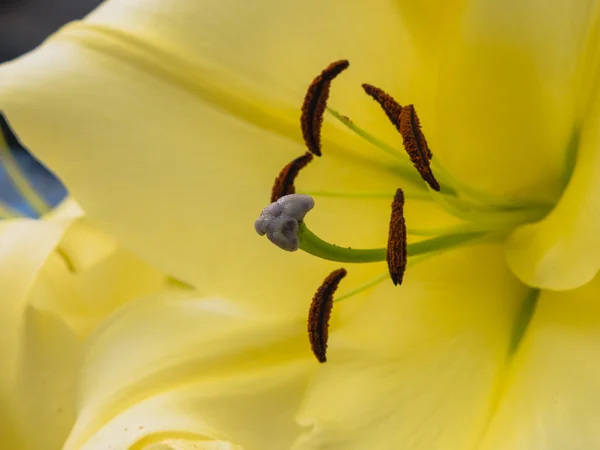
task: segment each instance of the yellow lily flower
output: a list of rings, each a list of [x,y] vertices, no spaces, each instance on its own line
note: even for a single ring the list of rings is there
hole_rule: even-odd
[[[598,165],[598,6],[596,1],[428,1],[326,2],[109,0],[83,21],[66,26],[36,51],[0,69],[0,107],[22,142],[60,176],[91,218],[148,263],[199,289],[204,299],[163,297],[130,306],[95,335],[86,355],[81,406],[66,448],[142,448],[154,445],[221,445],[224,440],[244,448],[345,449],[600,449],[596,353],[599,343],[600,307],[596,303],[600,248],[597,235]],[[355,247],[378,247],[388,240],[389,204],[398,186],[405,190],[409,243],[419,243],[423,236],[455,236],[459,230],[483,235],[444,253],[438,245],[417,265],[410,263],[400,288],[381,277],[382,263],[350,268],[345,293],[360,292],[334,306],[327,363],[316,368],[302,342],[299,319],[324,276],[341,265],[302,253],[287,254],[256,237],[251,225],[267,202],[274,177],[287,162],[305,152],[297,116],[309,83],[324,66],[345,57],[353,65],[333,83],[323,135],[322,157],[304,170],[296,185],[317,200],[306,222],[328,241]],[[414,104],[433,153],[432,169],[443,187],[440,193],[430,192],[415,178],[393,125],[359,87],[366,82],[385,89],[403,104]],[[153,352],[114,354],[114,349],[132,340]],[[157,326],[157,336],[134,324],[143,318]],[[347,259],[360,259],[349,249]]]
[[[0,222],[0,284],[2,288],[2,302],[0,308],[0,434],[3,448],[19,450],[60,449],[70,432],[76,417],[76,389],[84,346],[88,337],[110,312],[129,300],[156,290],[164,284],[164,276],[122,249],[118,248],[113,240],[91,227],[69,200],[46,220],[12,219]]]

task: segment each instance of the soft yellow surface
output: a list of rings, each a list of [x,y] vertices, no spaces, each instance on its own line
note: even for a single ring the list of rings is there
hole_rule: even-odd
[[[581,117],[581,104],[598,93],[583,81],[594,69],[597,58],[588,58],[587,47],[597,41],[595,22],[598,12],[594,0],[577,1],[513,0],[499,2],[492,0],[469,1],[460,19],[460,30],[443,55],[440,65],[436,117],[439,129],[438,138],[439,155],[452,171],[464,181],[478,188],[517,199],[556,200],[562,187],[560,181],[566,169],[565,159],[569,142]]]
[[[596,430],[596,273],[599,267],[598,204],[597,6],[595,1],[481,0],[446,2],[270,1],[110,0],[83,22],[65,27],[36,52],[0,68],[0,107],[26,146],[63,179],[88,216],[114,237],[88,234],[90,224],[81,219],[51,257],[64,231],[64,223],[2,225],[0,261],[19,277],[0,271],[8,288],[6,314],[0,315],[0,428],[9,443],[35,449],[43,442],[58,447],[76,418],[65,449],[192,447],[202,440],[233,443],[247,450],[480,449],[588,449],[600,446]],[[362,81],[383,87],[404,103],[415,103],[434,156],[468,185],[517,202],[535,200],[556,206],[544,221],[515,230],[504,249],[492,244],[441,255],[409,271],[401,288],[385,283],[334,307],[329,363],[320,367],[309,354],[303,318],[314,289],[338,265],[280,251],[255,234],[251,224],[268,201],[271,183],[281,167],[304,151],[298,127],[299,106],[308,83],[329,61],[350,58],[352,66],[332,86],[331,106],[396,147],[401,141],[378,107],[359,90]],[[329,121],[324,128],[324,156],[299,175],[298,187],[314,190],[392,192],[403,183],[389,158]],[[319,198],[307,221],[318,234],[339,244],[360,247],[385,245],[390,201]],[[542,293],[530,327],[515,355],[508,353],[526,289],[509,270],[528,285],[566,291]],[[410,227],[442,226],[453,221],[432,208],[410,202],[406,214]],[[161,270],[199,291],[169,289],[130,303],[97,328],[109,312],[131,299],[156,290],[162,283]],[[382,264],[352,269],[341,293],[385,270]],[[87,339],[77,409],[73,409],[73,368],[79,363],[80,339]],[[577,165],[569,179],[569,151],[577,151]],[[87,240],[89,253],[76,253]],[[93,287],[81,290],[74,278]],[[132,253],[116,249],[121,241]]]
[[[2,287],[0,325],[0,432],[3,442],[8,448],[36,448],[34,444],[46,441],[48,448],[57,448],[61,443],[60,439],[67,434],[73,417],[72,396],[73,373],[71,369],[76,364],[78,348],[75,338],[61,322],[48,315],[31,308],[27,301],[29,292],[48,255],[58,243],[70,222],[56,223],[13,220],[0,223],[0,283]],[[40,404],[33,410],[29,407],[28,401],[40,399]],[[28,426],[36,426],[36,433],[28,433]],[[52,367],[57,362],[62,369]]]
[[[304,151],[301,145],[255,127],[217,109],[210,103],[129,64],[103,56],[68,41],[59,40],[42,51],[17,63],[0,77],[1,82],[16,87],[25,78],[35,92],[30,96],[16,91],[4,107],[15,129],[34,123],[36,131],[27,142],[31,149],[47,148],[47,163],[58,171],[91,218],[111,231],[137,253],[176,278],[191,283],[203,293],[233,297],[267,308],[284,308],[288,311],[304,311],[314,289],[334,265],[307,256],[286,254],[268,244],[254,232],[252,224],[269,199],[270,187],[277,173],[290,160]],[[357,202],[347,202],[354,210],[347,212],[329,211],[320,204],[332,204],[332,200],[323,200],[311,215],[310,223],[325,234],[335,232],[337,243],[349,245],[385,245],[390,202],[363,202],[364,208],[356,209]],[[346,189],[362,185],[374,190],[394,192],[397,183],[390,170],[360,161],[344,159],[338,154],[322,160],[310,171],[318,182],[307,186],[329,189]],[[49,90],[30,76],[41,71],[47,57],[59,72],[50,73]],[[73,79],[81,81],[81,95],[72,95]],[[28,96],[37,105],[34,111],[27,111]],[[64,116],[57,111],[56,104],[65,105]],[[75,154],[63,150],[75,147],[82,149]],[[45,139],[43,129],[52,135],[53,139]],[[106,133],[107,129],[115,130],[120,134]],[[97,112],[103,118],[91,119]],[[121,84],[125,77],[130,84]]]
[[[255,315],[232,302],[216,299],[202,299],[190,293],[167,292],[148,298],[143,298],[123,309],[91,339],[86,353],[80,395],[80,407],[77,423],[64,449],[103,450],[110,447],[140,449],[153,442],[171,439],[200,438],[231,441],[247,450],[278,450],[290,447],[299,430],[294,418],[310,374],[316,368],[306,340],[303,318],[291,321]]]
[[[5,221],[0,224],[0,283],[2,290],[0,301],[0,430],[3,447],[19,450],[58,450],[70,432],[75,416],[75,393],[83,340],[112,311],[131,298],[161,286],[164,279],[163,275],[121,250],[110,255],[96,244],[107,237],[83,224],[68,204],[47,220],[37,221],[22,219]],[[72,272],[64,258],[88,262],[86,271]],[[62,253],[54,251],[64,242],[72,243],[76,241],[77,245]],[[85,236],[81,234],[82,227],[86,228]]]
[[[600,388],[598,384],[600,373],[600,362],[596,356],[600,345],[600,277],[585,286],[570,292],[545,292],[541,295],[536,312],[521,347],[512,363],[503,387],[502,400],[495,413],[480,450],[586,450],[600,448],[600,431],[598,424],[600,417]]]
[[[598,232],[600,221],[600,178],[598,174],[600,170],[600,105],[598,99],[594,99],[591,111],[582,128],[577,163],[570,182],[554,210],[540,223],[524,226],[516,230],[509,239],[506,249],[507,259],[511,267],[520,278],[529,284],[549,289],[564,290],[576,288],[588,282],[595,277],[600,267],[600,236]]]
[[[290,289],[291,273],[323,273],[330,266],[279,252],[256,237],[250,225],[265,204],[273,177],[284,164],[304,151],[299,139],[298,112],[307,83],[330,61],[348,57],[353,65],[333,86],[331,104],[379,137],[399,146],[399,138],[376,105],[361,92],[360,83],[366,81],[386,88],[403,103],[415,102],[434,153],[468,184],[517,199],[555,200],[559,195],[569,137],[583,114],[582,100],[595,92],[585,76],[595,62],[587,34],[594,29],[595,8],[591,2],[552,2],[549,6],[533,0],[502,6],[484,1],[446,3],[443,9],[428,1],[419,7],[403,2],[289,2],[135,1],[111,0],[82,23],[67,26],[38,51],[0,69],[0,106],[25,144],[63,178],[88,215],[153,264],[210,295],[238,297],[251,291],[262,294],[247,300],[257,306],[273,307],[274,300],[295,291],[302,300],[311,293],[300,286]],[[320,167],[301,176],[312,189],[392,191],[401,181],[391,173],[392,160],[341,129],[339,125],[325,126],[326,151]],[[361,230],[370,230],[371,216],[365,211],[351,228],[337,221],[323,221],[324,229],[334,229],[340,241],[361,247]],[[283,266],[290,270],[281,276],[287,283],[273,279],[272,273]],[[423,51],[435,43],[440,52]]]
[[[450,253],[415,267],[399,290],[388,283],[375,290],[365,302],[362,310],[331,335],[328,362],[320,367],[310,387],[298,417],[301,424],[310,428],[293,449],[361,450],[368,448],[387,450],[406,448],[417,450],[474,448],[485,428],[494,404],[507,360],[512,328],[526,290],[510,273],[504,264],[499,246],[480,246]]]

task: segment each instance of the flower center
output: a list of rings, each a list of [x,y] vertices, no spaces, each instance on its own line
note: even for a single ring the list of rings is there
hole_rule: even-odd
[[[386,144],[357,125],[345,116],[326,106],[332,81],[349,66],[349,61],[341,60],[328,65],[310,84],[302,106],[301,129],[308,152],[292,161],[282,169],[275,181],[271,194],[271,204],[265,208],[255,223],[255,230],[285,251],[301,250],[317,257],[333,261],[348,263],[367,263],[387,261],[388,271],[356,289],[333,299],[334,294],[340,281],[346,274],[346,269],[338,269],[327,277],[313,298],[308,321],[309,338],[313,351],[320,362],[326,362],[327,335],[328,321],[333,303],[348,298],[390,277],[395,286],[401,284],[407,268],[427,258],[456,247],[487,241],[500,241],[516,226],[541,219],[549,210],[549,205],[518,204],[474,190],[450,174],[434,157],[426,141],[414,104],[402,105],[380,88],[367,84],[362,85],[364,91],[378,103],[389,120],[402,137],[404,152]],[[402,188],[398,188],[395,193],[327,192],[310,192],[296,193],[294,182],[299,173],[317,156],[322,156],[321,131],[325,112],[329,113],[353,132],[395,159],[398,165],[398,173]],[[392,202],[387,246],[381,248],[361,249],[342,247],[319,238],[307,225],[304,218],[315,205],[314,196],[377,198],[388,195]],[[419,199],[434,202],[462,221],[459,225],[431,230],[414,228],[404,216],[404,199]],[[406,241],[408,235],[423,236],[427,238],[410,244]]]

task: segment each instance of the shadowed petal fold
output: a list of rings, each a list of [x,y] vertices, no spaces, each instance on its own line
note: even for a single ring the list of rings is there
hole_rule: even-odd
[[[293,419],[314,363],[305,335],[304,320],[285,321],[254,314],[232,302],[216,299],[201,299],[188,292],[175,290],[152,296],[131,304],[114,315],[91,339],[86,352],[81,386],[78,420],[64,449],[104,450],[110,445],[120,448],[136,447],[171,439],[199,439],[228,441],[250,450],[281,449],[290,447],[299,430]]]
[[[387,284],[375,290],[363,303],[360,311],[330,335],[328,362],[319,367],[298,416],[299,423],[309,428],[293,449],[361,450],[365,449],[392,450],[403,448],[428,450],[442,448],[456,449],[471,448],[479,440],[497,400],[498,390],[509,354],[512,335],[522,300],[527,290],[507,269],[498,245],[483,245],[446,254],[418,265],[409,271],[401,288]]]
[[[592,113],[585,122],[581,131],[576,164],[569,182],[555,208],[540,222],[523,226],[517,229],[507,241],[506,252],[508,264],[518,277],[528,284],[545,289],[566,290],[581,286],[593,279],[600,268],[600,198],[600,128],[600,92],[598,92],[591,108]]]
[[[600,448],[599,410],[600,396],[600,363],[598,356],[600,349],[600,277],[583,286],[568,292],[542,292],[536,310],[522,344],[510,366],[502,392],[502,400],[494,414],[482,444],[480,450],[584,450]]]

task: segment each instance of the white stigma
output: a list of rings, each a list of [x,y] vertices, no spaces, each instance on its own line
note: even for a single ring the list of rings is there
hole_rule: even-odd
[[[299,194],[290,194],[280,198],[266,207],[255,222],[254,226],[257,233],[262,236],[266,234],[268,239],[274,244],[283,249],[290,252],[298,250],[299,246],[298,232],[300,223],[308,212],[314,207],[315,202],[311,196]]]

